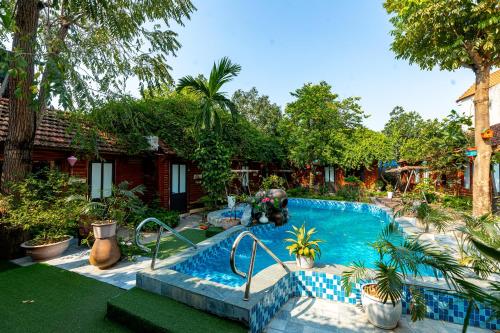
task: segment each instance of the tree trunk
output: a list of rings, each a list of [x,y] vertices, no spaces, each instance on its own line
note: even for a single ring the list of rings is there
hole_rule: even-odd
[[[24,0],[18,2],[15,17],[16,29],[12,45],[13,57],[10,62],[9,69],[15,69],[17,73],[9,76],[9,123],[7,136],[4,149],[4,162],[2,176],[1,188],[4,193],[9,193],[10,183],[23,179],[31,170],[31,157],[35,134],[36,111],[37,107],[31,88],[34,82],[34,56],[39,13],[39,0]]]
[[[490,127],[489,120],[489,90],[490,66],[478,66],[475,71],[476,77],[476,86],[474,98],[475,112],[475,128],[474,130],[475,144],[477,148],[477,156],[474,161],[473,182],[473,216],[480,216],[491,212],[492,205],[491,198],[490,175],[492,147],[481,137],[481,132]]]

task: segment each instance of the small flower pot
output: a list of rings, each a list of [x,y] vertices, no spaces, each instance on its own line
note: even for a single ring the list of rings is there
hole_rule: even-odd
[[[296,257],[296,262],[297,266],[303,269],[310,269],[314,267],[314,259],[311,257],[310,257],[298,255]]]
[[[260,221],[258,222],[264,224],[269,222],[269,220],[265,214],[262,214],[259,219],[258,221]]]
[[[402,315],[402,304],[400,299],[394,305],[389,299],[385,304],[375,295],[373,295],[374,285],[376,288],[376,284],[365,284],[362,289],[362,294],[361,301],[369,322],[375,326],[384,329],[392,329],[396,327]]]
[[[483,139],[488,140],[492,138],[493,138],[494,134],[494,131],[490,129],[485,129],[487,130],[482,131],[481,136]]]
[[[49,244],[35,245],[29,245],[31,241],[23,242],[20,246],[26,250],[26,254],[30,256],[33,261],[41,261],[51,259],[60,256],[69,247],[72,236],[67,236],[67,239],[54,243]]]
[[[387,192],[387,197],[388,199],[392,199],[393,197],[393,192]]]

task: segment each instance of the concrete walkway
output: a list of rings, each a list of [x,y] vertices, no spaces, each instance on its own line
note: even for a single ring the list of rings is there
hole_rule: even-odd
[[[73,240],[70,246],[63,256],[42,262],[43,263],[80,274],[127,290],[136,286],[136,273],[150,266],[151,261],[151,257],[141,256],[136,256],[131,260],[122,260],[112,267],[107,269],[102,270],[89,264],[90,249],[86,246],[77,246],[77,241]],[[176,230],[180,231],[189,228],[197,227],[202,218],[198,215],[192,215],[182,218]],[[21,266],[28,266],[34,264],[30,257],[26,256],[18,259],[12,260],[12,262]],[[156,233],[147,233],[142,237],[144,243],[156,241]],[[119,238],[130,238],[131,236],[129,232],[119,231]],[[165,233],[164,236],[170,235],[170,233]]]
[[[386,330],[380,329],[374,326],[367,321],[366,316],[361,307],[349,304],[336,302],[315,298],[299,297],[301,298],[295,298],[286,303],[282,308],[275,316],[266,328],[266,333],[362,333],[385,333],[389,332],[402,333],[460,333],[463,326],[442,321],[426,319],[416,322],[411,322],[410,316],[404,315],[395,330]],[[491,331],[473,327],[469,327],[468,333],[491,333]]]

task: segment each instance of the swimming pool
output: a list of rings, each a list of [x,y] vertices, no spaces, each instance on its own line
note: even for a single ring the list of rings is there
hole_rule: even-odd
[[[283,240],[291,235],[285,232],[292,229],[292,225],[299,226],[305,222],[307,228],[315,227],[317,231],[316,237],[325,241],[321,245],[322,253],[321,257],[315,261],[319,264],[335,264],[348,265],[357,260],[364,260],[367,267],[372,267],[378,255],[367,244],[374,241],[383,227],[390,222],[391,216],[385,211],[374,205],[320,200],[296,199],[290,199],[288,205],[290,217],[289,223],[278,228],[271,224],[252,227],[251,231],[269,247],[281,260],[286,261],[295,260],[285,248],[286,244]],[[214,246],[170,268],[179,272],[234,287],[241,286],[246,281],[232,272],[229,263],[229,259],[232,243],[239,233],[236,233]],[[249,264],[252,240],[247,237],[241,242],[236,255],[236,264],[239,269],[246,272]],[[276,263],[260,246],[257,251],[254,274]]]

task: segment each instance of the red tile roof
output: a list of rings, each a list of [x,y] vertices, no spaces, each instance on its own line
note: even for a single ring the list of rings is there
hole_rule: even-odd
[[[73,151],[78,147],[74,141],[75,133],[70,131],[70,124],[64,112],[49,109],[43,117],[35,135],[35,147],[52,149],[57,150],[66,150]],[[118,145],[115,140],[102,136],[98,143],[98,150],[100,154],[123,154],[127,151]],[[0,142],[4,142],[7,136],[9,118],[8,99],[0,98]]]
[[[490,74],[490,78],[489,87],[490,88],[500,83],[500,70],[498,70]],[[475,83],[469,87],[456,101],[457,103],[475,94]]]
[[[62,150],[73,151],[77,150],[78,144],[74,141],[75,137],[75,133],[70,131],[70,124],[67,115],[61,111],[49,110],[44,116],[36,132],[35,141],[35,147],[52,149],[57,150]],[[126,149],[117,143],[115,139],[103,132],[98,143],[98,150],[100,154],[126,154]],[[0,98],[0,143],[4,142],[7,136],[9,116],[8,99]],[[174,150],[160,140],[159,145],[162,152],[166,154],[175,154]]]

